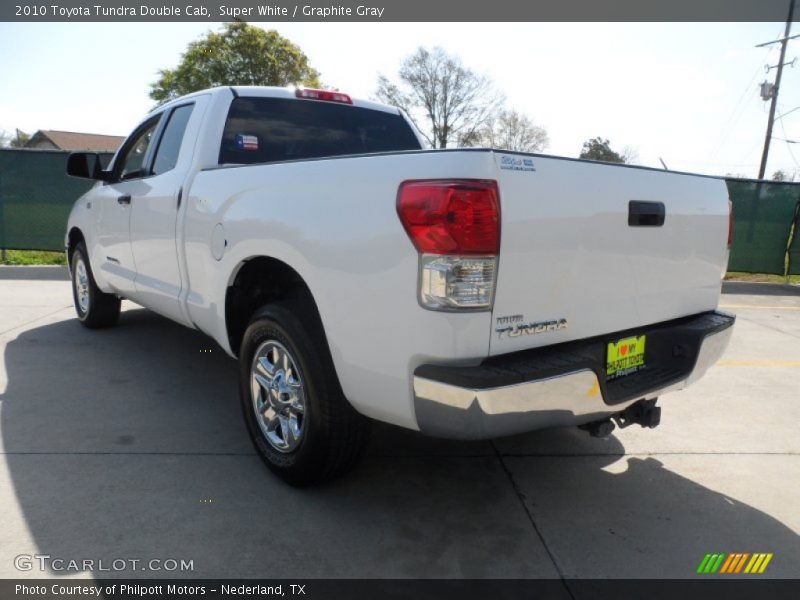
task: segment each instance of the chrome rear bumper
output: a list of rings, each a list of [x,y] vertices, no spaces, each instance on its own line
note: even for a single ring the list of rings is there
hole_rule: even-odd
[[[536,378],[536,358],[532,356],[531,372],[525,374],[526,381],[504,385],[464,385],[463,377],[448,377],[446,369],[439,367],[417,370],[413,379],[415,410],[419,428],[424,433],[440,437],[463,439],[482,439],[505,436],[548,427],[577,425],[609,417],[642,399],[652,399],[666,392],[681,389],[699,379],[722,355],[732,335],[734,316],[721,313],[710,313],[697,317],[698,322],[680,323],[682,336],[687,329],[696,336],[696,347],[692,350],[695,361],[674,373],[672,378],[656,377],[652,389],[636,388],[632,397],[624,397],[625,390],[614,392],[619,397],[612,399],[607,382],[600,383],[603,371],[594,365]],[[670,341],[669,325],[660,327],[658,333]],[[475,369],[491,368],[493,376],[499,368],[495,361],[492,365]],[[514,357],[515,375],[519,367],[519,358]],[[647,371],[636,377],[646,382]],[[457,367],[452,369],[463,374],[465,367]],[[706,332],[697,327],[708,327]]]

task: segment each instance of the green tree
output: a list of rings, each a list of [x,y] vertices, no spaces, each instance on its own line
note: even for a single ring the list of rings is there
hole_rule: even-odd
[[[584,159],[608,162],[621,163],[627,162],[624,156],[610,149],[609,140],[598,137],[589,140],[584,143],[579,158]]]
[[[31,135],[20,130],[16,128],[14,136],[10,139],[9,143],[9,147],[16,148],[23,148],[31,138]]]
[[[440,47],[429,49],[420,46],[413,54],[402,60],[396,81],[392,80],[381,74],[378,79],[377,97],[380,101],[402,108],[416,124],[430,145],[435,148],[445,148],[453,142],[462,145],[473,144],[482,128],[497,115],[504,101],[503,95],[494,89],[490,79],[474,72],[463,65],[459,58],[448,54]]]
[[[209,32],[205,37],[190,43],[179,64],[175,69],[164,69],[159,71],[159,79],[151,85],[150,96],[160,104],[185,94],[215,86],[244,85],[284,86],[298,84],[316,87],[320,85],[318,72],[309,66],[308,59],[299,47],[272,30],[268,31],[242,22],[225,23],[221,32]]]
[[[772,180],[778,182],[785,182],[790,180],[789,175],[782,170],[776,170],[772,176]]]

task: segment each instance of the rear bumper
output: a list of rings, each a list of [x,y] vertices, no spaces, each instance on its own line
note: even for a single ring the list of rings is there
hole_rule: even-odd
[[[666,392],[684,388],[698,379],[719,359],[729,342],[735,317],[721,312],[710,312],[653,326],[612,334],[605,336],[489,358],[477,367],[422,365],[415,370],[413,379],[416,420],[421,431],[434,436],[464,439],[486,439],[554,426],[578,425],[615,415],[639,400],[654,398]],[[630,335],[647,334],[647,367],[636,373],[611,381],[605,381],[605,351],[607,343]]]

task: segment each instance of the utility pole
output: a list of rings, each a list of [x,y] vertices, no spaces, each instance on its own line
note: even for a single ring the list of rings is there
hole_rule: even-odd
[[[780,41],[781,45],[780,57],[778,62],[775,83],[772,89],[770,110],[764,146],[758,177],[758,179],[764,179],[767,163],[777,103],[778,94],[780,86],[787,45],[791,28],[795,0],[790,0],[788,17],[787,18],[784,36]],[[776,42],[768,42],[766,45]]]

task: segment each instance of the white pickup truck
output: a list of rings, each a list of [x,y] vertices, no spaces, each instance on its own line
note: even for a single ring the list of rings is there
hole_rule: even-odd
[[[96,154],[79,153],[69,156],[68,174],[99,180],[75,205],[69,218],[66,241],[78,319],[91,329],[115,324],[123,297],[207,334],[240,363],[240,397],[248,430],[258,451],[272,470],[291,485],[309,485],[341,474],[354,464],[364,446],[370,418],[433,435],[467,439],[491,438],[553,426],[580,425],[595,435],[607,435],[615,425],[655,426],[660,420],[656,397],[697,380],[720,357],[732,333],[733,316],[716,311],[730,243],[731,217],[726,185],[721,179],[641,168],[486,149],[425,150],[412,122],[396,108],[353,99],[344,93],[304,89],[225,87],[194,93],[155,109],[139,124],[104,171]]]

